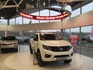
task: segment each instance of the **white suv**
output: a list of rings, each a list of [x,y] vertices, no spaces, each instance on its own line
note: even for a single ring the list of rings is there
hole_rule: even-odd
[[[43,66],[44,65],[44,61],[45,62],[57,61],[62,60],[66,63],[70,63],[72,61],[73,51],[72,45],[67,41],[59,39],[59,38],[56,34],[50,33],[39,33],[35,34],[36,35],[32,38],[30,38],[30,51],[32,55],[33,51],[34,48],[34,51],[36,54],[39,66]]]

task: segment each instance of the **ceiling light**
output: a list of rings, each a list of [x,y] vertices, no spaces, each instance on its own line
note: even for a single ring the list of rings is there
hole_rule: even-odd
[[[1,19],[4,19],[4,17],[1,17]]]

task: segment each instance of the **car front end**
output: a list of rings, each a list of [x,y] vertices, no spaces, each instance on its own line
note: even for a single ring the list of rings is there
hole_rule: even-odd
[[[16,41],[13,42],[12,40],[12,42],[8,41],[2,41],[1,46],[0,44],[1,48],[17,48],[17,46],[18,46]]]
[[[5,52],[3,53],[7,52],[5,53],[10,52],[17,52],[18,50],[18,45],[17,41],[0,41],[0,48],[2,53]]]
[[[59,60],[63,60],[64,61],[64,60],[72,60],[72,56],[73,56],[73,48],[71,44],[65,41],[61,41],[66,44],[65,45],[64,44],[63,45],[62,44],[60,44],[59,45],[55,43],[55,44],[52,43],[50,45],[48,44],[48,45],[44,44],[42,45],[42,48],[41,48],[41,55],[42,55],[42,59],[44,61],[50,62],[50,61],[59,61]],[[67,43],[67,44],[66,43]],[[49,45],[49,46],[48,46]]]

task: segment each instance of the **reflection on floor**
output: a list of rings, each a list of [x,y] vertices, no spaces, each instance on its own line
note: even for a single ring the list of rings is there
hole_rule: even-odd
[[[21,44],[20,49],[18,53],[9,53],[5,54],[7,53],[2,54],[1,52],[0,57],[0,70],[93,70],[93,59],[87,57],[79,54],[74,54],[73,61],[69,64],[63,64],[63,62],[62,61],[58,62],[47,63],[44,67],[40,67],[37,65],[33,65],[33,57],[30,53],[29,51],[29,47],[26,45],[22,45]]]

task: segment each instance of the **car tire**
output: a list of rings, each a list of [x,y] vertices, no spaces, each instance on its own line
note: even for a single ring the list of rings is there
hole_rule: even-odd
[[[40,51],[38,51],[37,54],[37,58],[38,64],[40,67],[44,66],[44,63],[41,57]]]
[[[15,49],[15,52],[18,52],[18,49]]]
[[[16,49],[15,47],[15,52],[18,52],[18,45]]]
[[[31,44],[29,45],[30,53],[33,54],[33,51],[31,47]]]
[[[69,60],[64,60],[64,63],[69,64],[72,60],[73,59]]]

